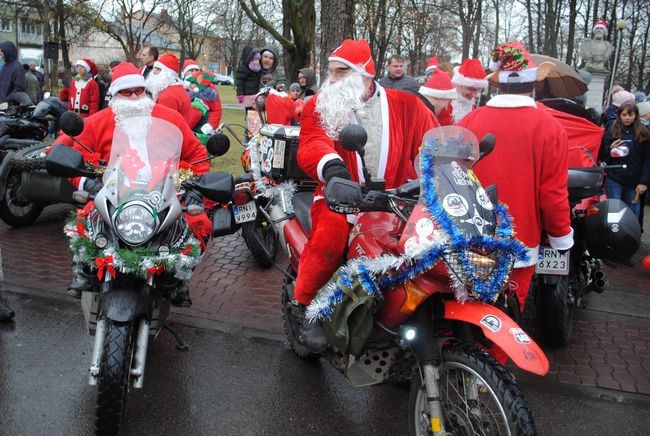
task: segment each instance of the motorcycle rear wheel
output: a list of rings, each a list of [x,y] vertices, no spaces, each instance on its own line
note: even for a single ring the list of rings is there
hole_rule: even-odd
[[[257,263],[264,268],[272,267],[275,260],[279,243],[278,236],[272,226],[266,222],[267,218],[258,211],[256,220],[242,224],[242,235],[245,242]]]
[[[293,296],[293,288],[296,282],[290,277],[295,277],[296,274],[291,265],[286,269],[289,275],[285,275],[282,292],[282,307],[283,323],[286,337],[292,351],[298,356],[306,360],[318,359],[320,355],[310,351],[299,339],[299,333],[302,320],[294,315],[293,311],[297,308],[292,304]]]
[[[569,275],[565,276],[560,276],[557,284],[549,285],[541,283],[537,290],[542,301],[540,326],[543,341],[552,346],[561,347],[567,345],[570,341],[572,336],[573,316],[573,311],[574,307],[569,300]]]
[[[4,196],[0,199],[0,219],[7,224],[14,227],[22,227],[30,225],[39,217],[44,207],[44,205],[27,201],[17,194],[21,181],[21,170],[13,168],[9,172]]]
[[[117,323],[107,319],[105,343],[100,367],[99,394],[97,399],[95,425],[96,435],[113,435],[119,433],[122,419],[125,411],[128,391],[133,347],[132,335],[133,323]]]
[[[478,434],[493,435],[532,435],[536,434],[533,418],[524,398],[511,374],[489,354],[473,345],[457,343],[443,349],[443,363],[439,381],[444,417],[445,429],[449,434],[470,436]],[[425,390],[418,371],[411,384],[409,403],[409,435],[414,436],[432,435],[431,431]],[[468,392],[476,392],[477,399],[469,398]]]

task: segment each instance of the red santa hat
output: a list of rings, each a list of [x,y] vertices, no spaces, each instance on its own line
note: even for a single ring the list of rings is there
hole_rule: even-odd
[[[545,78],[547,73],[554,68],[553,64],[545,61],[539,69],[528,52],[520,42],[515,41],[503,44],[492,51],[490,58],[489,69],[494,72],[485,78],[488,80],[504,84],[521,83],[532,83],[538,80]]]
[[[341,62],[360,74],[365,77],[369,78],[373,78],[376,74],[373,60],[371,56],[371,51],[368,42],[364,39],[357,40],[347,39],[332,52],[328,59],[329,62],[336,61]]]
[[[75,66],[81,66],[86,69],[87,74],[91,74],[91,77],[97,76],[98,72],[97,68],[95,64],[95,63],[87,59],[79,59],[75,64]]]
[[[485,79],[486,73],[478,59],[465,59],[461,64],[457,71],[452,78],[454,85],[472,88],[478,88],[482,89],[488,87],[488,81]]]
[[[183,64],[182,75],[184,78],[190,70],[199,70],[200,72],[200,68],[196,61],[188,58],[187,60],[186,58]]]
[[[601,28],[606,31],[608,31],[607,23],[603,20],[601,19],[597,21],[593,24],[592,30],[594,30],[597,28]]]
[[[434,56],[429,58],[425,69],[425,74],[429,73],[429,72],[434,70],[438,67],[439,63],[438,56]]]
[[[457,93],[455,88],[448,73],[437,69],[435,69],[430,77],[425,84],[419,88],[419,93],[425,96],[442,99],[457,99]]]
[[[179,61],[177,57],[171,54],[167,53],[159,57],[154,63],[154,67],[160,69],[176,76],[178,76],[179,70]]]
[[[108,91],[111,95],[115,95],[121,90],[141,87],[145,88],[145,78],[141,75],[139,70],[131,63],[126,62],[123,62],[112,68],[112,80]]]

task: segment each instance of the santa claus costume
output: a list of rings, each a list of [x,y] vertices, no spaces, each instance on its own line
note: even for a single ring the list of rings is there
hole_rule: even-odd
[[[181,115],[191,129],[195,127],[202,117],[201,113],[191,105],[191,101],[178,76],[179,72],[179,60],[173,54],[163,54],[158,60],[154,62],[154,71],[146,78],[146,85],[147,89],[157,103],[172,109],[181,114]]]
[[[458,98],[451,102],[453,123],[457,124],[470,112],[476,108],[476,99],[483,89],[488,88],[488,81],[485,79],[486,73],[478,59],[465,59],[455,73],[452,79],[452,83],[456,86],[458,93]],[[467,91],[471,94],[476,94],[476,97],[466,98]]]
[[[192,105],[200,111],[202,115],[201,119],[194,128],[194,132],[198,132],[204,135],[209,135],[219,126],[222,115],[222,107],[217,90],[213,84],[215,77],[214,73],[197,71],[185,79],[191,84],[192,90],[190,94],[192,101]]]
[[[428,79],[438,67],[439,63],[439,61],[437,56],[433,56],[428,59],[427,64],[425,68],[425,75],[427,79]]]
[[[453,124],[451,113],[451,108],[450,104],[457,98],[457,92],[447,72],[435,69],[425,84],[419,88],[418,93],[424,97],[429,104],[441,126],[447,126]]]
[[[474,170],[482,184],[486,186],[496,183],[500,200],[507,204],[513,217],[517,238],[528,247],[528,262],[517,263],[511,280],[517,284],[516,291],[522,312],[538,254],[541,232],[546,230],[551,247],[560,250],[568,250],[573,244],[573,231],[570,226],[570,215],[567,186],[568,173],[567,158],[568,147],[566,134],[560,124],[545,110],[539,109],[530,95],[538,75],[542,78],[547,65],[537,67],[521,44],[515,41],[501,46],[493,51],[490,69],[496,72],[487,77],[503,92],[489,100],[486,106],[470,112],[458,125],[470,129],[479,139],[491,132],[496,138],[496,146],[493,152],[475,166]]]
[[[423,135],[430,129],[438,126],[434,116],[415,95],[383,88],[373,81],[369,91],[362,78],[374,78],[375,71],[369,45],[365,40],[345,40],[330,56],[328,60],[351,70],[346,76],[333,83],[329,80],[323,86],[316,97],[307,102],[303,110],[298,162],[304,171],[319,182],[311,209],[312,227],[309,240],[301,257],[294,295],[298,302],[305,305],[309,304],[317,292],[331,277],[342,259],[350,228],[346,216],[330,211],[323,200],[322,190],[328,177],[335,172],[339,174],[349,172],[351,179],[358,182],[364,181],[360,156],[356,152],[345,151],[338,141],[338,132],[349,123],[358,123],[367,130],[368,141],[365,147],[365,161],[372,176],[386,179],[386,188],[395,188],[410,178],[416,178],[413,161],[418,153]]]
[[[68,110],[77,112],[82,118],[86,118],[95,113],[99,110],[100,102],[100,92],[97,82],[92,78],[98,74],[96,65],[91,61],[87,59],[79,59],[74,66],[81,67],[85,70],[85,75],[78,74],[70,84],[68,96]]]
[[[265,110],[268,124],[293,125],[296,118],[296,106],[291,96],[287,93],[270,89],[267,94],[265,100]]]

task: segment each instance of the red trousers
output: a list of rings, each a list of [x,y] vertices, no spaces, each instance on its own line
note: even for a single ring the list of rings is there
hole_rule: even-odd
[[[308,241],[301,256],[298,271],[294,293],[295,299],[302,304],[308,305],[316,295],[319,289],[327,283],[339,266],[346,248],[351,225],[347,222],[346,215],[335,213],[328,208],[324,200],[317,200],[312,205],[310,211],[312,226]]]

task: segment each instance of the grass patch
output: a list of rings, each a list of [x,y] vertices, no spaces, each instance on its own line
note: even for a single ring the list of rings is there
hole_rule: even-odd
[[[242,174],[243,170],[241,166],[241,155],[244,150],[242,146],[230,133],[226,131],[226,135],[230,137],[231,142],[229,151],[223,156],[215,158],[211,162],[211,171],[217,171],[228,172],[236,176]],[[244,124],[244,109],[224,109],[221,122],[228,124]],[[240,127],[233,126],[233,130],[239,134],[241,139],[243,139],[243,129]]]
[[[236,90],[235,86],[229,85],[218,85],[217,90],[221,99],[222,104],[238,104],[236,98]]]

